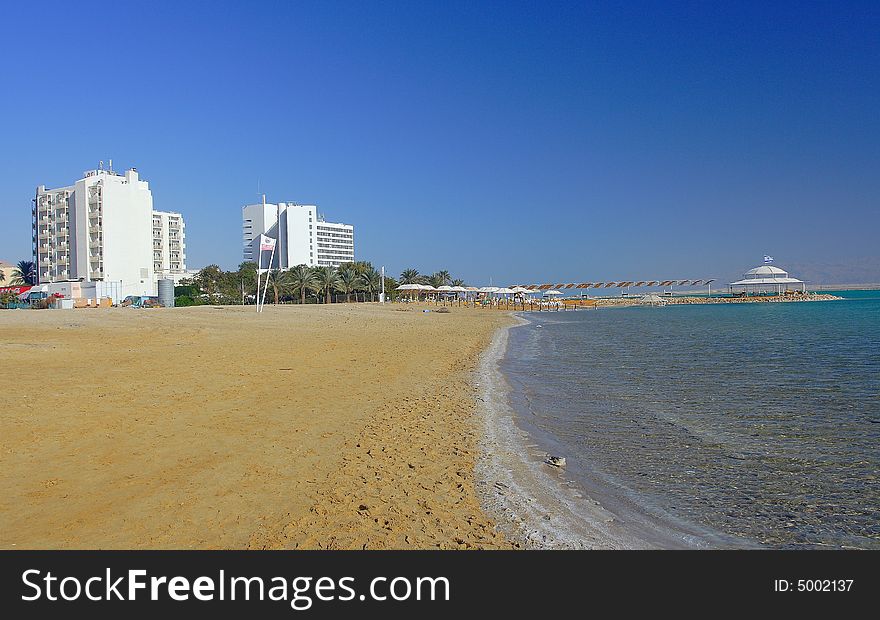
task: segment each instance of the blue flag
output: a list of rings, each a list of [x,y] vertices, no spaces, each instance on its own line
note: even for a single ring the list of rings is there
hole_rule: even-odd
[[[773,261],[774,260],[772,256],[766,255],[764,255],[763,260],[764,263],[769,263]]]

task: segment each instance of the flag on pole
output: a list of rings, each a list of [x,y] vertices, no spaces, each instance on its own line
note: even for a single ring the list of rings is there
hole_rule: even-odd
[[[260,236],[260,251],[270,251],[275,249],[276,239],[268,237],[262,234]]]
[[[764,255],[763,260],[764,263],[769,263],[774,261],[773,257],[768,255]]]

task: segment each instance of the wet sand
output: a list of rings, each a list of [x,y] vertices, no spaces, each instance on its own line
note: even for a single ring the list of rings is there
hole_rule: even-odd
[[[326,306],[268,306],[260,317],[249,307],[0,312],[0,360],[13,388],[0,415],[0,548],[511,548],[481,507],[474,479],[482,429],[471,379],[481,354],[497,328],[512,322],[508,313],[455,308],[444,314],[399,305],[337,304]]]

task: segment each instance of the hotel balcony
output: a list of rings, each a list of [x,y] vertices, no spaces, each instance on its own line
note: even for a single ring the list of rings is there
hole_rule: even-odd
[[[89,233],[93,234],[97,234],[101,232],[101,226],[89,226],[88,231]]]
[[[101,271],[90,271],[89,274],[89,278],[92,280],[98,280],[103,279],[103,275]]]

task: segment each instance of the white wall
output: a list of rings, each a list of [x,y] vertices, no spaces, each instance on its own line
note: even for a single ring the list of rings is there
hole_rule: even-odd
[[[290,268],[302,264],[313,266],[317,264],[316,259],[317,255],[314,240],[316,220],[316,207],[312,205],[287,205],[280,203],[284,209],[285,221],[282,250],[284,257],[284,268]]]
[[[103,210],[103,230],[104,280],[121,280],[123,284],[123,297],[130,295],[156,295],[156,287],[153,266],[152,238],[152,196],[146,182],[140,181],[135,170],[127,170],[124,177],[105,175]]]
[[[256,261],[257,254],[252,248],[253,241],[258,240],[260,234],[266,234],[274,238],[278,230],[273,231],[278,221],[278,205],[270,204],[258,204],[254,205],[248,205],[242,208],[243,228],[243,259]]]

